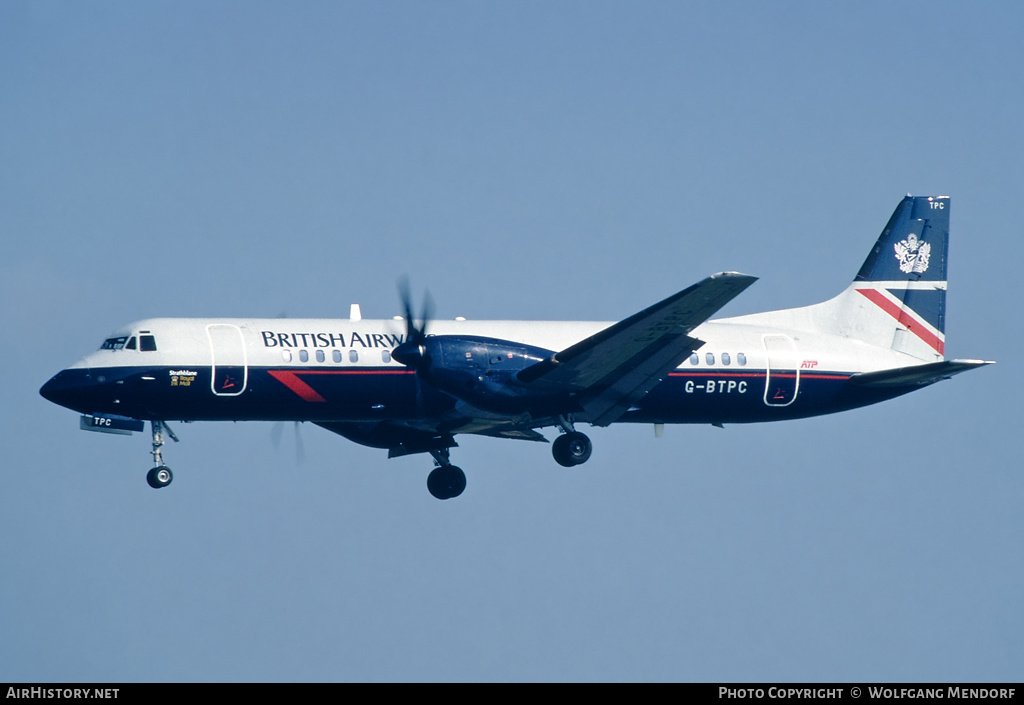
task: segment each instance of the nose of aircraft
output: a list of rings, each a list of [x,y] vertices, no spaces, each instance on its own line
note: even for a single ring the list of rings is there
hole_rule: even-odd
[[[68,386],[65,379],[61,379],[65,376],[65,370],[54,376],[43,385],[40,390],[40,394],[46,399],[56,404],[64,406]]]
[[[89,413],[89,409],[84,409],[83,405],[88,395],[89,389],[96,387],[96,382],[86,370],[63,370],[54,376],[41,387],[40,392],[41,396],[54,403],[84,413]]]

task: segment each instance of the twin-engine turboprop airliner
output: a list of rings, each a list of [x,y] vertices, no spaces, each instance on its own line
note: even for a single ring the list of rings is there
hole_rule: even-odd
[[[106,339],[100,349],[56,375],[40,389],[45,398],[81,413],[82,429],[119,433],[141,432],[150,420],[155,466],[146,477],[153,488],[166,487],[173,478],[161,455],[167,419],[308,421],[363,445],[387,449],[390,457],[429,452],[436,466],[427,479],[428,491],[441,500],[462,494],[466,475],[448,459],[458,433],[547,442],[538,429],[553,427],[562,431],[551,446],[555,460],[567,468],[588,461],[593,445],[576,425],[606,426],[614,422],[726,424],[793,419],[847,410],[892,398],[989,362],[943,359],[950,198],[908,196],[901,201],[851,285],[835,298],[813,306],[709,321],[710,317],[756,280],[733,271],[713,275],[618,323],[505,321],[431,321],[426,307],[417,322],[407,290],[403,292],[405,320],[362,320],[355,305],[349,319],[149,319],[127,325]]]

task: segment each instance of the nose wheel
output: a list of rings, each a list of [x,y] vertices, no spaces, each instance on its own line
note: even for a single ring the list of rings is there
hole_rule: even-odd
[[[165,487],[173,481],[173,474],[168,466],[164,465],[161,448],[164,444],[164,432],[174,441],[178,442],[178,438],[163,421],[152,420],[151,424],[152,430],[152,453],[156,466],[147,473],[147,481],[150,487],[157,489]]]
[[[147,481],[150,486],[155,489],[159,489],[165,487],[170,484],[173,479],[173,474],[168,466],[162,465],[150,470],[147,475]]]

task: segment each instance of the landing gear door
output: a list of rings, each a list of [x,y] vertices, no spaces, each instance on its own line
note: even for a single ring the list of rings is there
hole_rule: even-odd
[[[763,340],[768,360],[764,401],[767,406],[784,407],[793,403],[797,396],[799,385],[799,369],[797,363],[796,347],[792,339],[784,335],[765,335]]]
[[[209,324],[206,329],[211,348],[211,389],[216,396],[237,396],[243,393],[247,385],[247,358],[244,340],[241,330],[237,326],[230,324]]]

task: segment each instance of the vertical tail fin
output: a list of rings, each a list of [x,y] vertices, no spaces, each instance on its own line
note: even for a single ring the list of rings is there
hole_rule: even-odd
[[[852,284],[838,299],[844,335],[905,353],[918,359],[930,361],[943,359],[945,336],[944,328],[950,205],[949,196],[917,197],[907,195],[897,207]]]

